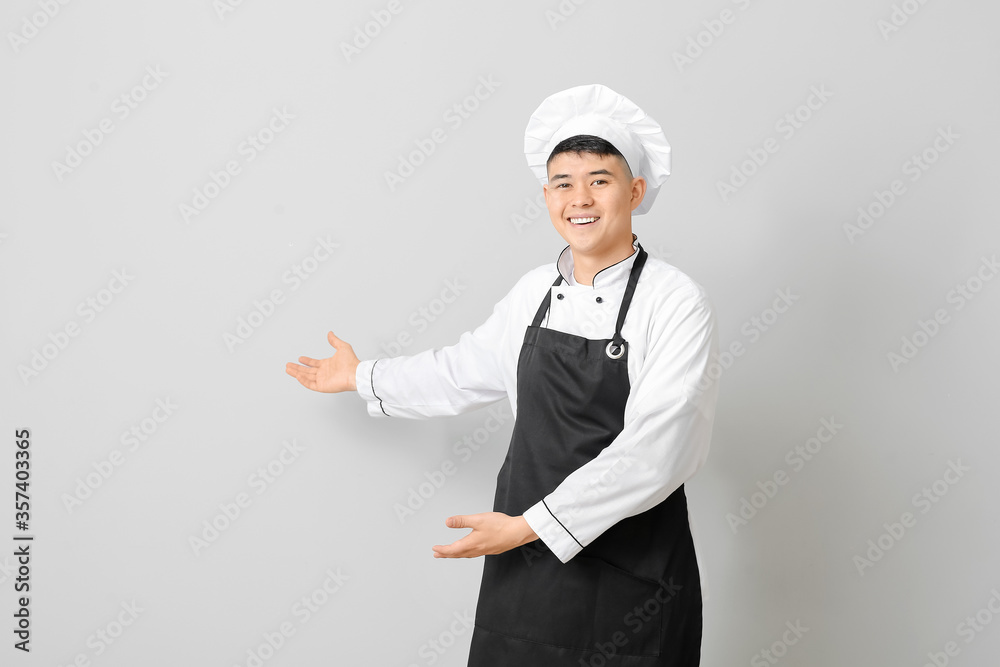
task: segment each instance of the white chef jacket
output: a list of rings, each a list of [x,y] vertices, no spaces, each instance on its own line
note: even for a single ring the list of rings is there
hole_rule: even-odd
[[[599,455],[567,476],[559,486],[523,514],[527,523],[561,561],[566,562],[610,527],[623,519],[656,506],[692,476],[707,458],[717,397],[717,383],[708,372],[718,345],[716,318],[703,288],[675,267],[650,255],[641,273],[621,332],[628,345],[628,374],[630,390],[625,407],[623,430]],[[491,316],[475,330],[464,333],[454,345],[409,356],[361,361],[356,373],[357,390],[370,415],[415,418],[458,414],[509,398],[513,416],[517,414],[517,365],[523,338],[547,290],[553,291],[550,308],[541,326],[592,339],[612,339],[619,310],[639,242],[633,238],[633,255],[596,273],[592,285],[579,285],[574,278],[572,253],[568,245],[553,264],[542,265],[524,275],[495,307]],[[558,270],[565,282],[552,288]]]

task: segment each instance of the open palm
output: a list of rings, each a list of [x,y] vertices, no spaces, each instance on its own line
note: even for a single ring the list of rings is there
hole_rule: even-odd
[[[331,393],[356,390],[355,373],[360,360],[355,354],[351,345],[335,336],[332,331],[328,333],[328,340],[335,349],[333,356],[323,359],[315,359],[303,356],[297,360],[301,363],[287,362],[285,372],[297,379],[305,387],[318,392]]]

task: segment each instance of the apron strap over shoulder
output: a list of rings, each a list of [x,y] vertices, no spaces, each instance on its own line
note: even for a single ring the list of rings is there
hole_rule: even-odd
[[[551,288],[546,294],[541,303],[532,322],[532,326],[539,327],[543,318],[551,303]],[[562,283],[563,278],[561,273],[551,286],[555,287]]]
[[[638,243],[638,254],[634,262],[623,297],[617,320],[615,333],[611,343],[608,347],[607,353],[610,358],[619,358],[623,352],[624,339],[621,332],[640,274],[647,258],[647,253]]]
[[[634,262],[623,297],[616,324],[615,334],[607,351],[609,357],[616,358],[620,357],[623,352],[624,339],[620,333],[637,284],[639,277],[648,255],[641,245],[637,243],[638,249],[638,254]],[[533,319],[531,326],[539,327],[551,303],[551,288],[545,295]],[[561,273],[553,283],[552,288],[562,284],[563,278]]]

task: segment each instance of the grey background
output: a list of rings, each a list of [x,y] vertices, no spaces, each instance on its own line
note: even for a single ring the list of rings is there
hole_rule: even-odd
[[[447,345],[484,320],[520,274],[554,259],[564,243],[532,204],[539,191],[521,155],[523,128],[543,97],[573,85],[600,82],[630,97],[661,123],[673,148],[674,170],[651,213],[634,221],[642,245],[703,283],[716,305],[723,348],[739,340],[746,351],[724,370],[712,454],[688,489],[706,587],[703,665],[769,664],[759,652],[776,644],[786,665],[923,665],[955,641],[949,664],[987,666],[998,653],[1000,623],[962,626],[968,616],[994,620],[988,604],[997,589],[996,386],[999,280],[975,282],[979,268],[1000,249],[996,224],[997,4],[985,2],[896,3],[908,21],[889,33],[893,2],[533,3],[407,2],[350,62],[342,51],[387,3],[245,2],[221,14],[216,2],[15,2],[2,8],[2,209],[0,255],[3,368],[2,541],[12,546],[13,430],[32,429],[33,653],[12,650],[13,546],[0,548],[3,664],[66,665],[82,655],[94,665],[242,665],[285,622],[295,630],[264,665],[464,665],[470,634],[456,618],[474,612],[482,560],[434,560],[430,548],[465,534],[444,527],[445,516],[489,510],[511,421],[464,462],[454,445],[487,424],[488,411],[432,421],[373,420],[355,395],[315,395],[284,374],[284,364],[302,355],[329,357],[328,329],[352,343],[362,359]],[[242,169],[203,211],[186,222],[179,210],[231,159]],[[448,137],[394,190],[384,176],[437,127]],[[725,202],[717,187],[771,137],[780,148]],[[224,338],[275,288],[285,298],[246,341],[230,349]],[[253,502],[197,555],[189,541],[242,492]],[[906,189],[873,225],[852,240],[844,230],[897,179]],[[394,508],[450,460],[458,470],[403,522]],[[53,169],[105,117],[115,128],[61,181]],[[276,108],[295,116],[252,162],[238,147],[268,124]],[[249,478],[294,440],[302,451],[259,496]],[[843,426],[799,471],[785,455],[815,436],[825,417]],[[339,245],[297,289],[282,276],[314,251],[319,236]],[[732,516],[779,470],[789,477],[746,524],[731,528]],[[124,460],[79,506],[64,502],[117,449]],[[906,364],[889,361],[940,308],[947,319]],[[791,136],[775,125],[808,101],[812,86],[831,95]],[[304,623],[294,604],[320,590],[330,570],[347,578]],[[166,74],[123,119],[114,100],[141,85],[148,66]],[[456,127],[444,114],[474,94],[481,77],[500,84]],[[110,646],[93,639],[132,601],[143,610]],[[81,327],[35,376],[20,376],[71,321]],[[779,289],[799,298],[763,332],[751,318],[766,317]],[[144,420],[157,428],[133,452],[119,438]],[[905,163],[926,150],[937,160],[914,181]],[[884,534],[906,511],[915,521],[898,540]],[[794,645],[781,647],[787,622],[809,628]],[[880,538],[891,546],[876,563],[857,565]],[[114,296],[89,322],[77,304]],[[959,309],[952,289],[967,282],[979,292]],[[117,294],[101,292],[121,269],[133,277]],[[692,63],[676,64],[691,39],[706,45]],[[937,156],[933,140],[947,127],[959,137]],[[159,398],[178,406],[164,422],[151,421]],[[932,504],[913,499],[936,482],[944,494]],[[950,484],[938,480],[957,461],[968,470]],[[439,309],[450,280],[460,296]]]

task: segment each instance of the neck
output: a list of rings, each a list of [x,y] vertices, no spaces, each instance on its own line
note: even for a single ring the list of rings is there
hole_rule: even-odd
[[[596,273],[631,256],[635,251],[633,244],[635,237],[634,233],[631,238],[624,244],[599,255],[587,254],[573,252],[573,260],[574,268],[573,273],[575,281],[581,285],[592,285]]]

